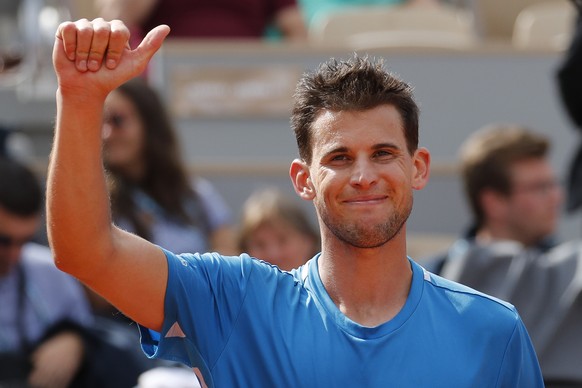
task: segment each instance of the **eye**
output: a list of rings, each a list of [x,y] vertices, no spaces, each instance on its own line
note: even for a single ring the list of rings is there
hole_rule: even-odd
[[[349,164],[351,159],[347,154],[343,153],[339,154],[330,155],[330,156],[327,160],[327,164],[330,166],[341,167]]]
[[[331,161],[343,161],[348,159],[347,155],[343,154],[337,154],[339,155],[335,155],[330,158]]]
[[[373,158],[382,160],[386,160],[390,159],[394,157],[394,153],[390,150],[387,150],[383,149],[384,150],[380,150],[376,151],[373,155]]]

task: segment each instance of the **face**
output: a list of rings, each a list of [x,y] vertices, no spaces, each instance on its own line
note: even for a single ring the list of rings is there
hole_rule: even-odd
[[[290,270],[300,266],[310,259],[316,250],[315,246],[317,242],[310,237],[302,233],[288,223],[283,220],[277,220],[269,223],[264,223],[257,228],[247,243],[247,248],[249,255],[266,261],[275,265],[284,270]]]
[[[400,233],[411,212],[413,201],[412,189],[422,189],[428,180],[429,156],[427,149],[420,148],[411,156],[406,145],[401,117],[395,108],[389,105],[384,105],[369,110],[336,112],[324,111],[313,124],[312,164],[305,167],[304,176],[296,164],[291,170],[297,192],[303,199],[312,199],[322,225],[322,237],[329,235],[348,245],[359,248],[372,248],[382,246]]]
[[[144,133],[143,124],[132,102],[120,92],[114,91],[106,98],[103,129],[104,149],[104,159],[108,165],[122,171],[130,172],[139,168],[143,163]]]
[[[542,158],[534,158],[514,163],[510,170],[511,183],[512,188],[511,193],[506,199],[506,206],[505,215],[509,230],[515,236],[517,240],[529,245],[537,243],[542,239],[554,233],[556,230],[563,201],[563,194],[550,163]]]
[[[24,244],[32,239],[39,226],[40,220],[40,216],[36,215],[28,217],[21,217],[12,214],[0,207],[0,276],[6,275],[17,264],[20,259],[21,251]]]

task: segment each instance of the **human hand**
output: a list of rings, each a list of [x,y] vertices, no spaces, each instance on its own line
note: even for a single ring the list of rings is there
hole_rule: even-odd
[[[31,356],[31,360],[33,367],[28,381],[31,387],[40,388],[65,388],[69,386],[80,366],[83,358],[84,348],[82,340],[78,334],[71,332],[63,332],[52,337],[40,345]]]
[[[151,58],[161,46],[169,31],[169,27],[164,25],[159,26],[150,31],[136,49],[131,50],[128,43],[130,34],[128,29],[119,19],[108,22],[100,18],[92,20],[82,19],[75,22],[65,22],[58,26],[53,52],[53,62],[61,94],[82,97],[93,96],[104,98],[113,90],[130,79],[142,73]]]

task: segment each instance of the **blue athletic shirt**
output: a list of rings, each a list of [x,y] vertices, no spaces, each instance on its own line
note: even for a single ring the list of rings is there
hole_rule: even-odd
[[[303,266],[290,272],[283,272],[276,267],[243,254],[239,257],[227,257],[214,253],[175,255],[165,250],[169,268],[165,305],[165,317],[161,334],[140,326],[142,347],[147,356],[181,362],[193,368],[204,387],[447,387],[522,387],[526,388],[544,387],[537,359],[527,332],[515,308],[511,305],[430,273],[410,259],[413,275],[411,288],[405,305],[393,319],[376,327],[365,327],[351,320],[340,312],[325,290],[318,273],[318,254]]]

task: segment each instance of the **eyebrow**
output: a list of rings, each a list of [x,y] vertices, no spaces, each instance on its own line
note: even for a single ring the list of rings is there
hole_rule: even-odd
[[[380,143],[373,146],[372,149],[376,150],[378,149],[389,148],[397,150],[399,150],[402,148],[397,145],[393,143]]]
[[[393,143],[379,143],[372,146],[372,150],[376,150],[388,148],[399,151],[402,148],[397,145]],[[349,148],[344,146],[340,146],[340,147],[335,148],[325,153],[323,156],[326,157],[333,154],[340,153],[344,153],[349,151]]]

